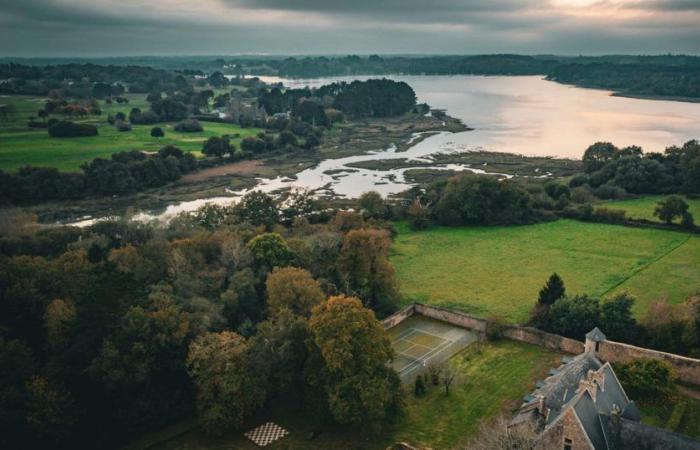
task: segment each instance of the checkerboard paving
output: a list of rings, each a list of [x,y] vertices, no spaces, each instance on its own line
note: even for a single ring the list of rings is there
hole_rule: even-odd
[[[264,447],[285,436],[290,433],[286,430],[273,422],[267,422],[245,433],[244,436],[251,440],[260,447]]]

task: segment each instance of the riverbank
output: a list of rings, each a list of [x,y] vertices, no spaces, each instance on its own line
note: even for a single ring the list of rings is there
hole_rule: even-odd
[[[71,223],[99,217],[116,216],[132,216],[142,211],[148,211],[150,216],[165,211],[168,206],[184,202],[204,202],[208,199],[236,198],[236,193],[256,186],[259,179],[295,180],[298,173],[315,166],[325,160],[361,155],[393,146],[404,151],[428,137],[437,133],[454,133],[470,129],[458,119],[447,116],[439,119],[428,115],[409,114],[397,117],[351,121],[341,124],[326,132],[318,149],[314,151],[302,151],[294,153],[273,153],[262,155],[259,159],[226,164],[220,164],[189,174],[174,183],[128,196],[91,198],[78,201],[55,202],[33,206],[29,209],[37,215],[41,223]]]

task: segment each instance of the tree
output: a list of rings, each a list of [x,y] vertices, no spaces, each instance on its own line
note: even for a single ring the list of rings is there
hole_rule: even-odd
[[[26,421],[33,435],[41,441],[54,443],[63,441],[69,436],[77,420],[76,416],[75,403],[70,393],[61,387],[53,385],[45,377],[35,376],[26,383],[27,397],[27,406]]]
[[[598,299],[593,297],[589,297],[585,296],[565,297],[555,302],[550,308],[544,326],[545,330],[553,333],[579,340],[584,340],[585,334],[599,324],[600,312],[600,303]]]
[[[241,142],[241,148],[244,152],[255,154],[264,152],[267,148],[265,141],[255,136],[246,136]]]
[[[614,368],[615,372],[624,388],[631,397],[643,399],[656,399],[660,396],[666,395],[674,388],[675,376],[670,365],[664,361],[653,359],[636,359],[628,363],[616,364]]]
[[[546,305],[550,306],[565,295],[565,288],[564,283],[560,276],[556,273],[553,273],[539,293],[538,302],[541,305]]]
[[[265,193],[260,191],[253,191],[246,194],[239,203],[238,209],[241,219],[247,221],[253,225],[264,225],[269,231],[279,219],[279,212],[274,199]]]
[[[287,309],[282,309],[273,316],[262,322],[258,323],[256,332],[251,339],[251,358],[255,373],[267,379],[268,389],[278,394],[303,396],[303,380],[304,366],[308,353],[306,342],[309,336],[307,318],[296,315]]]
[[[585,172],[590,173],[600,169],[609,161],[619,156],[619,149],[610,142],[597,142],[587,148],[582,158]]]
[[[277,233],[265,233],[255,237],[249,241],[248,246],[258,266],[271,271],[274,267],[283,267],[289,265],[292,261],[294,256],[289,247],[282,237]]]
[[[430,212],[428,206],[423,204],[419,198],[416,198],[409,207],[406,212],[407,220],[410,227],[415,230],[422,230],[427,228],[430,224]]]
[[[220,333],[206,333],[200,336],[191,344],[187,358],[188,371],[197,390],[197,406],[199,414],[199,420],[205,432],[212,434],[221,434],[229,427],[240,427],[243,421],[261,406],[265,398],[265,393],[251,367],[249,345],[244,338],[233,332],[225,331]]]
[[[445,389],[445,396],[449,396],[449,390],[455,381],[457,376],[457,370],[453,366],[448,363],[441,371],[441,382]]]
[[[49,345],[54,348],[62,348],[70,339],[76,316],[76,312],[75,307],[72,302],[59,299],[55,299],[47,306],[45,314],[45,324],[47,333],[47,337]]]
[[[341,274],[345,280],[348,293],[358,294],[368,306],[380,312],[387,313],[393,309],[398,295],[393,266],[388,261],[390,242],[387,231],[372,229],[362,229],[349,231],[344,238],[338,263]]]
[[[150,135],[151,137],[160,138],[165,136],[165,134],[162,128],[160,127],[153,127],[150,132]]]
[[[235,151],[235,147],[232,146],[228,137],[219,137],[213,136],[208,139],[203,146],[202,153],[208,156],[212,156],[221,157],[227,154],[231,154]]]
[[[420,396],[425,394],[426,390],[424,380],[422,375],[417,375],[414,385],[414,393],[416,396]]]
[[[309,316],[313,307],[323,301],[325,296],[318,283],[309,272],[303,269],[291,267],[276,268],[268,276],[266,281],[267,297],[267,306],[270,313],[273,316],[278,313],[283,309],[288,309],[296,314],[304,316]]]
[[[363,307],[359,299],[350,297],[336,296],[314,307],[309,323],[311,335],[310,345],[319,363],[315,371],[310,371],[311,383],[323,389],[331,415],[339,424],[359,426],[377,426],[399,406],[400,396],[400,384],[397,374],[386,364],[393,358],[393,350],[382,325],[376,318],[373,312]]]
[[[626,293],[622,293],[602,302],[600,310],[601,314],[599,325],[609,339],[617,341],[628,342],[634,342],[638,336],[638,324],[632,313],[632,309],[635,299]]]
[[[655,208],[654,215],[667,224],[671,224],[676,217],[682,218],[684,215],[689,214],[688,211],[689,206],[681,197],[671,195],[664,200],[659,202]]]
[[[368,191],[360,196],[358,200],[358,204],[364,216],[370,218],[384,218],[386,214],[386,205],[384,200],[378,192],[374,191]]]

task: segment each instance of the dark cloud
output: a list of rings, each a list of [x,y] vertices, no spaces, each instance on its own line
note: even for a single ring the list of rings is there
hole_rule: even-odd
[[[603,0],[578,9],[571,4],[569,10],[561,6],[567,0],[394,0],[193,0],[189,1],[153,0],[142,5],[131,0],[0,0],[0,55],[60,55],[227,54],[251,52],[308,54],[321,53],[479,53],[505,52],[577,54],[679,52],[700,54],[700,0],[640,0],[623,3],[619,0]],[[629,18],[614,16],[617,10],[634,15]]]

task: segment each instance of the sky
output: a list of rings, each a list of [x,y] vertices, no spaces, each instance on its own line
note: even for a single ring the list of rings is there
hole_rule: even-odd
[[[700,0],[0,0],[0,56],[91,56],[281,54],[388,54],[392,53],[437,54],[514,53],[575,55],[684,53],[700,55]]]

